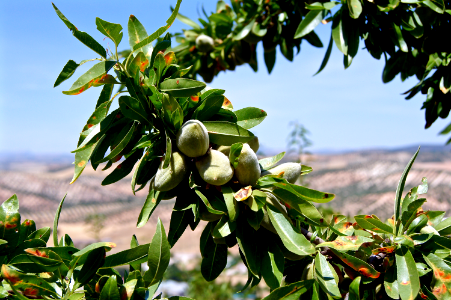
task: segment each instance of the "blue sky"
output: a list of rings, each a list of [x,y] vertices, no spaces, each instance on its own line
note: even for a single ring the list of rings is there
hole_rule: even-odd
[[[289,131],[288,122],[297,120],[309,129],[314,145],[310,150],[348,150],[374,148],[390,148],[408,145],[445,144],[447,137],[436,134],[449,123],[445,120],[437,120],[429,130],[424,130],[424,110],[420,110],[424,97],[420,95],[407,102],[401,94],[417,82],[414,78],[402,83],[398,77],[390,84],[382,84],[381,77],[384,62],[372,59],[365,50],[361,50],[348,70],[344,70],[341,55],[335,46],[327,68],[317,76],[313,76],[321,63],[326,48],[317,50],[304,41],[300,54],[290,63],[278,53],[277,62],[272,74],[268,75],[263,60],[261,46],[259,50],[259,72],[255,73],[247,66],[241,66],[234,72],[221,73],[209,86],[226,90],[226,95],[237,109],[249,106],[259,107],[269,112],[266,120],[252,131],[258,136],[262,145],[275,150],[284,149]],[[66,153],[74,149],[80,131],[94,107],[101,88],[92,88],[81,95],[68,96],[61,94],[91,65],[79,69],[72,78],[57,88],[53,88],[54,81],[69,58],[77,61],[97,57],[95,53],[76,40],[54,12],[50,1],[23,1],[0,1],[0,54],[3,59],[0,69],[0,152],[27,152],[39,154]],[[91,35],[105,46],[113,46],[96,28],[95,16],[111,22],[120,23],[125,29],[120,49],[128,48],[127,23],[130,14],[134,15],[144,24],[149,34],[163,25],[170,14],[169,6],[177,1],[88,1],[84,0],[70,1],[55,0],[55,4],[75,26]],[[214,10],[215,1],[183,0],[180,12],[196,20],[202,3],[208,12]],[[317,31],[324,44],[328,43],[330,26],[321,24]],[[188,27],[176,19],[170,30],[174,32]]]

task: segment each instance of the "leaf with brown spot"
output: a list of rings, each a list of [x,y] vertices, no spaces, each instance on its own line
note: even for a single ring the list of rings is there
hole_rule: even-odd
[[[251,194],[252,196],[252,186],[248,186],[248,187],[241,188],[238,192],[235,193],[234,198],[238,201],[243,201],[247,199]]]
[[[110,69],[116,64],[116,61],[103,61],[98,63],[91,68],[74,82],[74,83],[68,91],[63,91],[63,94],[70,95],[77,95],[88,89],[92,86],[97,85],[102,85],[101,80],[106,78],[104,77]]]
[[[396,250],[395,256],[396,262],[397,278],[399,293],[402,300],[408,300],[415,299],[419,291],[420,287],[420,283],[418,271],[416,266],[415,261],[410,251],[404,246],[402,246]]]
[[[142,24],[140,22],[134,15],[130,15],[128,25],[129,43],[132,50],[134,46],[144,40],[148,35],[146,30]],[[140,51],[142,51],[146,57],[146,58],[150,60],[152,53],[153,48],[151,44],[142,47]]]
[[[428,265],[432,268],[433,272],[434,282],[433,280],[432,292],[438,300],[446,299],[450,299],[451,295],[451,267],[445,263],[443,259],[432,253],[427,254],[429,255],[422,255]]]
[[[15,248],[19,240],[20,235],[16,231],[18,228],[20,231],[20,221],[21,217],[19,211],[19,202],[16,194],[15,194],[1,204],[0,209],[0,239],[7,241],[8,242],[1,245],[0,246],[1,251],[7,247]]]
[[[390,254],[396,251],[396,246],[386,246],[388,247],[383,247],[371,250],[374,255],[376,255],[381,253]]]
[[[364,261],[358,258],[353,256],[346,253],[337,251],[338,250],[331,249],[332,252],[337,256],[347,265],[351,268],[359,272],[362,276],[362,278],[363,282],[367,282],[377,278],[380,276],[380,272],[376,271],[374,268]]]
[[[97,29],[102,33],[109,38],[115,43],[116,47],[119,45],[121,41],[123,36],[122,27],[120,24],[111,23],[103,20],[97,17],[96,20]]]
[[[373,242],[373,240],[369,238],[361,236],[339,236],[336,240],[329,242],[322,243],[316,246],[317,247],[327,247],[335,249],[341,251],[357,251],[363,243],[366,243]]]
[[[175,64],[176,62],[176,57],[174,52],[172,51],[169,52],[164,55],[164,59],[166,66],[169,66],[171,64]]]
[[[222,105],[222,108],[229,110],[233,110],[233,106],[230,100],[226,97],[224,97],[224,101]]]
[[[145,69],[149,66],[149,61],[146,57],[143,52],[139,52],[127,67],[131,77],[134,77],[140,72],[144,73]]]
[[[4,264],[1,269],[1,274],[2,278],[6,280],[10,284],[12,288],[23,293],[24,295],[37,297],[48,296],[56,299],[60,298],[53,287],[48,283],[44,279],[34,275],[28,275],[15,270],[10,266]]]

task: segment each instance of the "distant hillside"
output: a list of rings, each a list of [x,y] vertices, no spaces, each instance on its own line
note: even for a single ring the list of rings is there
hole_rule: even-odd
[[[85,216],[92,213],[102,213],[111,217],[118,215],[125,219],[135,220],[146,197],[147,187],[135,196],[131,192],[130,177],[104,188],[100,183],[108,172],[96,172],[88,168],[75,184],[69,185],[73,173],[72,155],[61,155],[57,156],[24,154],[8,155],[3,153],[0,157],[0,199],[6,199],[14,193],[18,193],[22,212],[37,221],[50,222],[61,198],[68,192],[68,197],[62,214],[64,222],[76,222],[83,221]],[[393,212],[393,198],[399,178],[406,164],[418,147],[414,146],[397,149],[376,149],[333,154],[311,155],[303,157],[303,162],[314,168],[313,172],[303,177],[303,183],[312,188],[337,194],[335,201],[328,204],[332,208],[345,214],[356,214],[360,212],[375,214],[382,218],[389,218]],[[442,210],[450,210],[451,201],[451,146],[443,146],[425,145],[421,150],[407,181],[407,188],[420,184],[422,177],[427,177],[430,185],[425,209]],[[288,154],[283,161],[296,161],[297,157]],[[171,202],[164,202],[170,206]],[[168,206],[168,215],[171,210]]]

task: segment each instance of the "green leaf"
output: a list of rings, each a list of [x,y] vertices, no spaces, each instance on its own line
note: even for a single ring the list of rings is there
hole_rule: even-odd
[[[304,235],[294,228],[290,221],[275,207],[268,203],[266,206],[268,215],[273,226],[274,226],[284,245],[290,252],[300,255],[309,255],[315,253],[315,249],[312,244],[308,241]]]
[[[222,216],[221,218],[212,231],[211,234],[214,238],[222,238],[227,236],[231,234],[236,228],[236,223],[234,222],[229,222],[227,216]]]
[[[152,285],[156,283],[161,280],[165,271],[169,264],[170,256],[170,246],[167,239],[163,224],[159,218],[158,221],[156,231],[153,237],[149,247],[148,258],[148,263],[149,269],[144,274],[143,278],[146,282],[148,286]]]
[[[332,36],[335,43],[337,47],[345,56],[348,55],[348,42],[347,33],[344,28],[344,24],[342,16],[343,12],[340,10],[334,15],[332,27]]]
[[[62,206],[67,195],[67,193],[66,193],[62,200],[61,200],[56,212],[54,219],[53,226],[53,240],[54,246],[58,246],[58,240],[57,229],[61,211],[62,207]]]
[[[295,210],[303,215],[317,226],[323,227],[328,225],[326,221],[322,215],[312,203],[306,199],[294,189],[294,185],[282,183],[275,183],[272,185],[277,188],[273,190],[273,194],[285,203]]]
[[[157,191],[153,190],[151,185],[150,184],[149,191],[149,192],[145,202],[139,215],[137,223],[137,227],[139,228],[145,225],[149,219],[151,215],[157,206],[160,202],[162,198],[159,191]]]
[[[132,138],[132,137],[135,132],[136,127],[137,123],[133,123],[132,125],[125,136],[119,143],[106,157],[96,163],[100,163],[105,162],[111,160],[118,156],[124,149],[128,144]]]
[[[156,31],[152,34],[134,46],[133,47],[133,51],[135,51],[138,49],[142,48],[155,40],[159,37],[171,26],[177,15],[179,10],[180,6],[182,0],[177,0],[177,3],[174,10],[169,18],[166,22],[167,25],[161,27]]]
[[[192,211],[188,209],[184,210],[178,211],[173,210],[171,215],[169,232],[168,235],[168,241],[171,247],[172,248],[180,237],[181,237],[185,230],[189,224],[194,218]]]
[[[122,27],[120,24],[111,23],[103,20],[97,17],[96,20],[97,29],[102,33],[109,38],[115,43],[115,44],[117,48],[121,41],[123,36]]]
[[[245,261],[249,270],[254,276],[259,277],[260,270],[261,266],[259,247],[256,232],[247,222],[244,218],[237,219],[236,237],[239,247],[243,254],[245,258],[243,261]]]
[[[228,122],[222,121],[208,121],[203,123],[209,133],[210,143],[214,143],[220,145],[232,146],[235,143],[240,142],[244,143],[250,141],[254,136],[251,132],[247,130],[236,124]]]
[[[438,234],[442,235],[442,236],[451,234],[451,218],[446,218],[436,226],[435,225],[435,229],[440,233]]]
[[[234,112],[237,117],[237,124],[243,128],[245,129],[249,129],[254,127],[261,123],[265,118],[266,118],[267,114],[264,110],[258,108],[252,107],[248,107],[235,111]]]
[[[58,255],[52,251],[46,249],[45,251],[37,251],[33,249],[26,249],[26,252],[33,255],[21,254],[13,257],[8,263],[13,266],[26,273],[32,273],[53,272],[59,268],[63,263],[62,259]]]
[[[117,282],[116,275],[111,275],[108,279],[101,291],[99,299],[102,300],[121,300],[118,287],[117,286]]]
[[[231,187],[227,186],[223,186],[221,187],[223,194],[224,198],[227,209],[229,219],[231,222],[235,222],[238,216],[239,211],[239,207],[234,197],[234,192]]]
[[[380,233],[383,233],[392,234],[393,230],[393,229],[390,225],[386,224],[379,220],[376,216],[372,215],[373,216],[367,215],[359,215],[355,216],[355,218],[356,222],[363,228],[369,230]]]
[[[415,299],[419,291],[420,287],[420,282],[418,272],[416,266],[415,261],[410,251],[406,247],[402,246],[398,248],[395,254],[397,273],[397,277],[399,293],[402,300]]]
[[[0,222],[2,223],[2,227],[0,230],[0,239],[4,240],[8,242],[8,248],[13,249],[15,248],[19,239],[19,234],[15,231],[20,228],[20,224],[19,203],[16,194],[15,194],[1,204],[0,209]],[[6,245],[5,244],[1,246],[0,245],[0,249],[5,249]]]
[[[281,287],[280,287],[271,292],[269,295],[262,299],[263,300],[294,300],[299,299],[300,295],[304,294],[305,292],[309,290],[315,281],[316,280],[306,280],[297,282]]]
[[[261,270],[262,276],[268,286],[273,290],[280,287],[282,281],[284,269],[284,262],[285,260],[282,252],[276,244],[272,243],[268,245],[268,251],[263,252],[262,265]]]
[[[402,225],[405,226],[413,221],[417,216],[417,211],[426,201],[425,197],[421,199],[417,200],[410,203],[407,207],[406,211],[403,212],[401,217]],[[403,205],[401,206],[404,206],[404,202]]]
[[[108,101],[110,101],[110,100],[114,86],[113,84],[105,84],[102,89],[101,93],[98,99],[96,106],[96,110],[103,104],[107,104],[107,106],[109,110],[109,105]]]
[[[309,11],[302,21],[300,23],[295,33],[294,38],[295,39],[297,39],[303,37],[313,31],[321,22],[326,15],[327,11],[325,10],[311,10],[313,11]]]
[[[348,3],[349,15],[354,19],[358,19],[362,11],[362,3],[359,1],[361,0],[350,0],[346,2]]]
[[[310,10],[330,10],[340,3],[341,2],[334,1],[330,1],[332,2],[327,2],[323,3],[319,2],[315,2],[310,4],[306,3],[306,8]]]
[[[399,291],[398,286],[397,275],[396,266],[391,266],[386,272],[384,278],[384,287],[387,294],[387,295],[393,299],[399,299]]]
[[[77,68],[78,68],[79,64],[72,60],[69,60],[63,68],[63,69],[56,80],[54,84],[54,88],[55,87],[59,85],[63,82],[71,77],[74,73]]]
[[[147,32],[144,27],[134,15],[130,15],[128,24],[128,28],[129,42],[131,48],[133,49],[135,45],[139,44],[141,42],[148,36]],[[146,57],[146,58],[150,60],[152,53],[153,48],[151,44],[142,47],[141,51],[143,52]]]
[[[394,235],[397,235],[400,223],[400,222],[397,221],[400,219],[401,213],[401,199],[407,177],[408,174],[419,152],[420,148],[420,146],[409,162],[406,167],[399,181],[398,186],[396,191],[395,202],[394,210],[395,214],[394,214],[396,225],[393,232]]]
[[[75,168],[73,177],[70,183],[71,184],[75,182],[81,174],[86,166],[97,145],[101,143],[103,140],[105,136],[102,136],[99,140],[83,150],[75,153],[75,163],[74,161]]]
[[[101,247],[91,250],[87,256],[87,258],[82,267],[76,278],[77,282],[84,286],[87,283],[93,278],[100,267],[104,264],[106,251],[104,247]]]
[[[195,29],[201,29],[201,28],[196,22],[185,16],[179,13],[177,15],[177,19],[178,19],[182,22],[194,28]],[[171,5],[171,10],[173,10],[172,6]]]
[[[63,91],[63,94],[70,95],[77,95],[87,90],[92,86],[98,86],[107,83],[116,83],[109,80],[111,76],[106,73],[116,64],[116,61],[104,61],[96,64],[74,82],[74,83],[68,91]]]
[[[318,71],[313,75],[315,75],[319,74],[325,67],[327,64],[330,57],[333,45],[333,36],[332,33],[329,42],[328,49],[327,47],[326,53],[324,57],[320,67]]]
[[[369,243],[374,241],[372,239],[361,236],[339,236],[334,241],[321,243],[322,244],[317,245],[317,247],[327,247],[335,249],[341,251],[357,251],[363,243]]]
[[[224,96],[222,95],[211,95],[213,96],[207,98],[201,102],[201,104],[197,107],[192,116],[192,119],[196,119],[202,121],[204,121],[208,120],[220,111],[221,108],[224,101]]]
[[[140,261],[143,262],[147,261],[147,258],[150,244],[146,244],[142,245],[137,245],[133,248],[116,253],[112,255],[107,256],[103,265],[101,268],[112,268],[124,265],[135,263]]]
[[[440,14],[443,14],[445,11],[445,4],[443,0],[425,0],[427,1],[423,1],[422,3],[427,6],[434,11]]]
[[[219,276],[226,266],[227,262],[227,245],[223,244],[217,244],[215,243],[211,234],[208,234],[207,238],[203,246],[201,268],[201,272],[206,281],[211,281],[215,279]]]
[[[356,277],[351,283],[349,287],[349,294],[348,299],[351,300],[360,300],[360,293],[359,289],[361,280],[361,277]]]
[[[29,235],[27,239],[40,239],[46,242],[47,242],[50,236],[50,231],[51,233],[50,227],[44,227],[42,228],[37,230]],[[11,241],[8,241],[10,247],[13,243]]]
[[[318,252],[315,258],[315,274],[316,279],[319,283],[320,287],[331,297],[336,299],[341,297],[340,291],[338,287],[338,282],[336,282],[334,274],[334,269],[322,254]]]
[[[202,82],[190,79],[182,78],[178,78],[174,79],[168,79],[160,83],[160,89],[162,92],[166,92],[174,97],[188,97],[196,94],[205,88],[206,84]]]
[[[272,157],[268,157],[263,159],[260,159],[259,162],[261,170],[267,170],[273,167],[274,166],[284,157],[285,153],[286,152],[282,152]]]
[[[236,143],[231,146],[229,156],[229,160],[234,169],[237,168],[239,161],[239,159],[243,145],[243,143]]]
[[[239,32],[234,35],[232,39],[236,41],[241,40],[247,36],[248,36],[252,29],[254,25],[255,21],[255,19],[253,19],[249,21],[249,23],[242,27]]]
[[[317,203],[327,203],[335,199],[335,194],[328,193],[322,192],[307,188],[303,186],[299,186],[294,184],[289,184],[290,187],[296,192],[299,197],[305,200]]]
[[[104,58],[107,58],[105,48],[104,48],[94,39],[88,34],[84,32],[80,31],[62,14],[56,6],[52,3],[53,7],[56,12],[58,16],[66,25],[72,32],[73,35],[80,41],[88,47],[100,55]]]
[[[35,275],[28,275],[17,271],[12,267],[3,263],[1,270],[1,277],[6,280],[9,284],[15,291],[19,291],[23,294],[22,298],[26,299],[28,298],[23,296],[28,296],[39,297],[48,296],[57,299],[59,298],[59,296],[52,285],[49,284],[46,280]]]

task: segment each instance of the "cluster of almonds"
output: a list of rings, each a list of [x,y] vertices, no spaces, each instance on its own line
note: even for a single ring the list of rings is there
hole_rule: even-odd
[[[206,183],[217,186],[221,186],[226,184],[235,176],[237,182],[243,186],[254,186],[260,177],[266,175],[280,175],[291,183],[295,183],[301,173],[301,165],[296,163],[285,163],[268,170],[262,171],[256,154],[259,146],[258,138],[255,137],[247,143],[243,144],[236,168],[231,165],[229,158],[231,146],[218,146],[213,149],[210,148],[209,136],[206,128],[199,120],[187,120],[176,135],[176,143],[178,150],[172,153],[170,163],[167,168],[163,168],[163,163],[162,161],[152,181],[153,189],[157,191],[169,191],[175,188],[183,179],[188,173],[188,158],[195,158],[195,166],[200,176]]]

